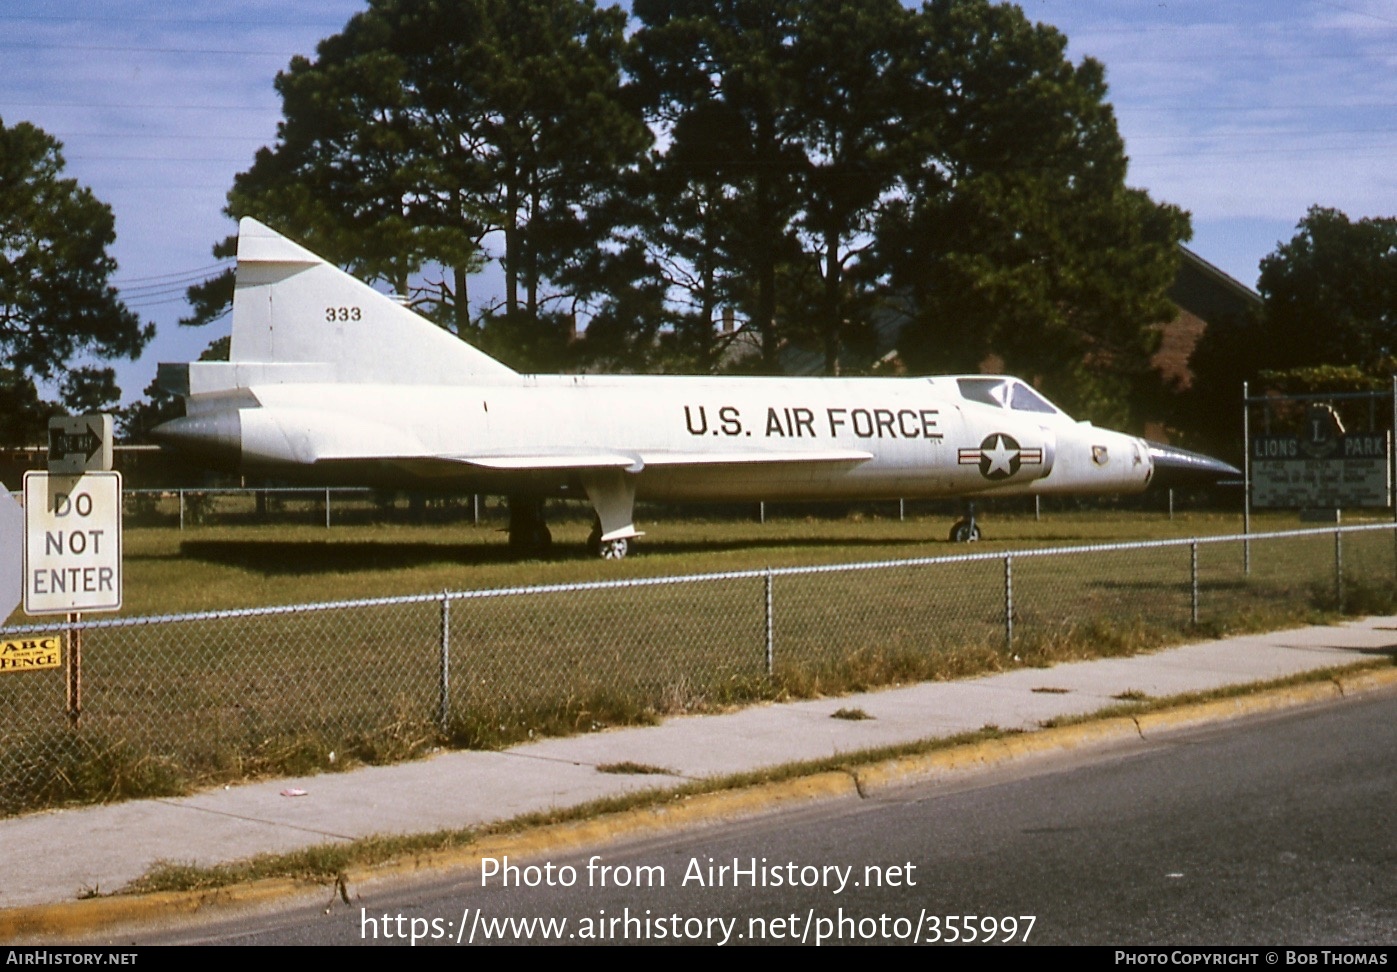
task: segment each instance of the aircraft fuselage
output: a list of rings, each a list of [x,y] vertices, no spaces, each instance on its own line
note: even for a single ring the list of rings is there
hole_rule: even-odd
[[[161,366],[161,384],[185,399],[186,415],[154,430],[160,441],[215,463],[250,473],[320,482],[506,493],[535,507],[542,496],[584,492],[597,513],[596,543],[617,557],[637,532],[632,521],[635,498],[711,501],[967,497],[1036,494],[1111,494],[1143,491],[1162,469],[1203,482],[1233,471],[1227,464],[1073,420],[1023,382],[1012,377],[975,375],[916,378],[829,378],[521,375],[253,219],[240,224],[230,361]],[[511,534],[546,533],[538,516],[512,514]]]

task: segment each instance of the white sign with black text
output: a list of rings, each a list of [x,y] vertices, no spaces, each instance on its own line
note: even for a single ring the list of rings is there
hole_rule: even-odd
[[[122,480],[119,472],[97,472],[76,476],[33,471],[24,475],[25,536],[23,576],[24,611],[31,615],[120,610],[122,600]]]

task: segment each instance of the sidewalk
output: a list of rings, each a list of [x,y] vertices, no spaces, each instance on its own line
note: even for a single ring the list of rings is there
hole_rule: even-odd
[[[189,796],[56,811],[0,820],[0,940],[6,939],[4,916],[15,909],[73,902],[85,893],[117,891],[160,861],[211,864],[378,834],[415,834],[505,820],[526,813],[583,804],[603,797],[911,742],[955,736],[991,725],[1004,729],[1037,730],[1045,720],[1087,714],[1115,705],[1126,692],[1161,698],[1277,679],[1307,671],[1345,666],[1397,653],[1397,618],[1372,618],[1331,627],[1312,627],[1201,643],[1140,656],[1077,663],[788,704],[755,706],[728,714],[671,718],[656,727],[629,728],[531,743],[498,752],[452,752],[409,763],[230,787]],[[603,774],[597,767],[626,762],[666,769],[666,774]],[[831,719],[840,708],[862,710],[869,719]],[[1383,669],[1382,682],[1397,685],[1397,670]]]

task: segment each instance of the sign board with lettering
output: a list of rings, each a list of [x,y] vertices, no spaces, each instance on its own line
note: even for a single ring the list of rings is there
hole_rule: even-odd
[[[60,416],[49,418],[49,430],[48,471],[53,474],[76,475],[88,472],[111,470],[113,465],[113,417],[107,413],[79,416]]]
[[[119,610],[122,602],[122,546],[121,473],[97,472],[74,477],[31,471],[24,475],[25,529],[23,572],[24,611],[30,615]]]
[[[61,668],[63,639],[61,635],[55,634],[4,640],[0,640],[0,673]]]
[[[1392,501],[1388,434],[1383,433],[1323,436],[1319,442],[1312,433],[1305,436],[1261,436],[1253,438],[1251,444],[1252,505],[1259,508],[1302,508],[1335,509],[1390,506]]]
[[[22,596],[23,573],[24,513],[21,507],[4,486],[0,484],[0,622],[4,621],[19,604]]]

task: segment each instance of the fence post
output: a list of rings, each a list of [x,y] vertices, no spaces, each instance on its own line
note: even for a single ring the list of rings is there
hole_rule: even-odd
[[[450,705],[449,687],[450,635],[450,600],[447,592],[443,591],[440,602],[439,671],[439,694],[438,717],[441,730],[445,733],[449,732]]]
[[[1249,383],[1244,381],[1242,386],[1244,454],[1243,481],[1244,502],[1243,511],[1243,567],[1244,575],[1250,576],[1251,558],[1251,466],[1250,453],[1252,449],[1250,427]],[[1266,431],[1269,432],[1269,412],[1267,412]]]
[[[1344,610],[1344,597],[1342,551],[1342,532],[1337,528],[1334,535],[1335,547],[1335,582],[1337,609],[1341,615]]]
[[[1389,470],[1390,484],[1388,492],[1389,503],[1392,507],[1393,525],[1397,527],[1397,499],[1392,492],[1397,486],[1397,475],[1393,475],[1393,470],[1397,470],[1397,373],[1392,378],[1392,386],[1390,391],[1392,410],[1392,425],[1387,437],[1389,460]],[[1394,558],[1394,587],[1397,587],[1397,529],[1392,531]]]
[[[774,673],[774,630],[773,607],[773,576],[770,568],[767,568],[764,575],[765,617],[765,660],[766,673],[769,678]]]
[[[1196,627],[1199,623],[1199,576],[1198,543],[1195,539],[1190,545],[1191,553],[1191,563],[1190,567],[1191,579],[1191,623]]]
[[[325,526],[328,530],[331,526],[331,490],[327,487],[325,490]]]
[[[69,612],[68,617],[68,630],[69,640],[66,670],[66,710],[71,726],[75,729],[80,728],[82,708],[82,666],[81,662],[82,650],[83,630],[80,626],[82,616],[80,612]]]
[[[1004,602],[1006,651],[1012,651],[1013,643],[1013,622],[1014,612],[1012,574],[1012,556],[1007,554],[1004,558]]]
[[[185,521],[185,496],[184,489],[180,488],[177,492],[178,496],[179,522],[179,527],[180,531],[184,531]]]

